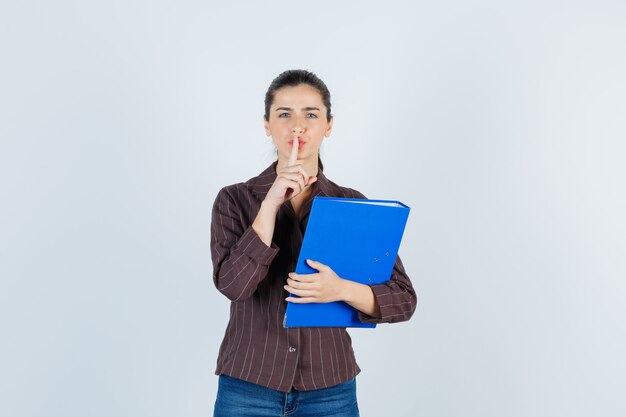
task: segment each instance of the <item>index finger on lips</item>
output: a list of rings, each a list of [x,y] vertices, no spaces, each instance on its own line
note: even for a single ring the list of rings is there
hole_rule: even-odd
[[[297,137],[294,137],[293,140],[291,152],[288,162],[288,166],[291,166],[295,164],[297,160],[298,152],[298,141]]]

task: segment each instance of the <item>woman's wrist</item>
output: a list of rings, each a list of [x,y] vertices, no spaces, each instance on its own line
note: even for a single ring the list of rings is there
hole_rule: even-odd
[[[272,202],[267,199],[264,199],[261,203],[261,210],[266,210],[275,214],[277,213],[280,207],[276,205]]]
[[[358,284],[354,282],[343,278],[341,280],[340,292],[340,296],[341,300],[349,304],[354,302],[355,296],[354,284]]]

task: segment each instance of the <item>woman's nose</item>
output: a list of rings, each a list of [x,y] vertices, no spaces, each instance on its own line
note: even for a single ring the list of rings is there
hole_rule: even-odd
[[[306,122],[299,117],[296,117],[292,120],[294,120],[294,124],[291,129],[293,134],[300,134],[304,132],[305,127],[304,123]]]

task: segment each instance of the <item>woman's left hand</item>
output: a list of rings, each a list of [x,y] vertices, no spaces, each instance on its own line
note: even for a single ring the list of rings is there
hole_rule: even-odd
[[[317,273],[305,274],[298,274],[294,272],[288,274],[287,285],[283,286],[289,293],[297,295],[299,297],[287,297],[286,300],[295,303],[325,303],[343,300],[346,280],[341,278],[328,266],[316,261],[310,260],[306,260],[307,264],[318,271]]]

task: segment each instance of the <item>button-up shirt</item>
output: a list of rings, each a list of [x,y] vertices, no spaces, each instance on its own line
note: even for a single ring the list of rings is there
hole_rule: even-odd
[[[361,371],[355,359],[350,337],[345,328],[284,328],[283,323],[288,294],[284,288],[288,273],[294,271],[307,224],[313,196],[365,198],[363,194],[353,189],[340,186],[327,179],[321,170],[317,174],[317,181],[311,185],[311,197],[304,203],[299,218],[288,200],[278,211],[271,246],[267,246],[251,227],[267,193],[277,177],[275,162],[259,175],[245,182],[227,186],[219,191],[212,209],[211,232],[211,251],[213,266],[213,278],[216,288],[230,300],[230,317],[219,352],[215,374],[223,374],[284,392],[294,389],[309,390],[325,388],[345,382],[355,377]],[[398,256],[388,282],[370,286],[380,309],[381,317],[375,318],[360,312],[360,321],[370,323],[390,323],[408,320],[414,313],[417,301],[415,292]]]

